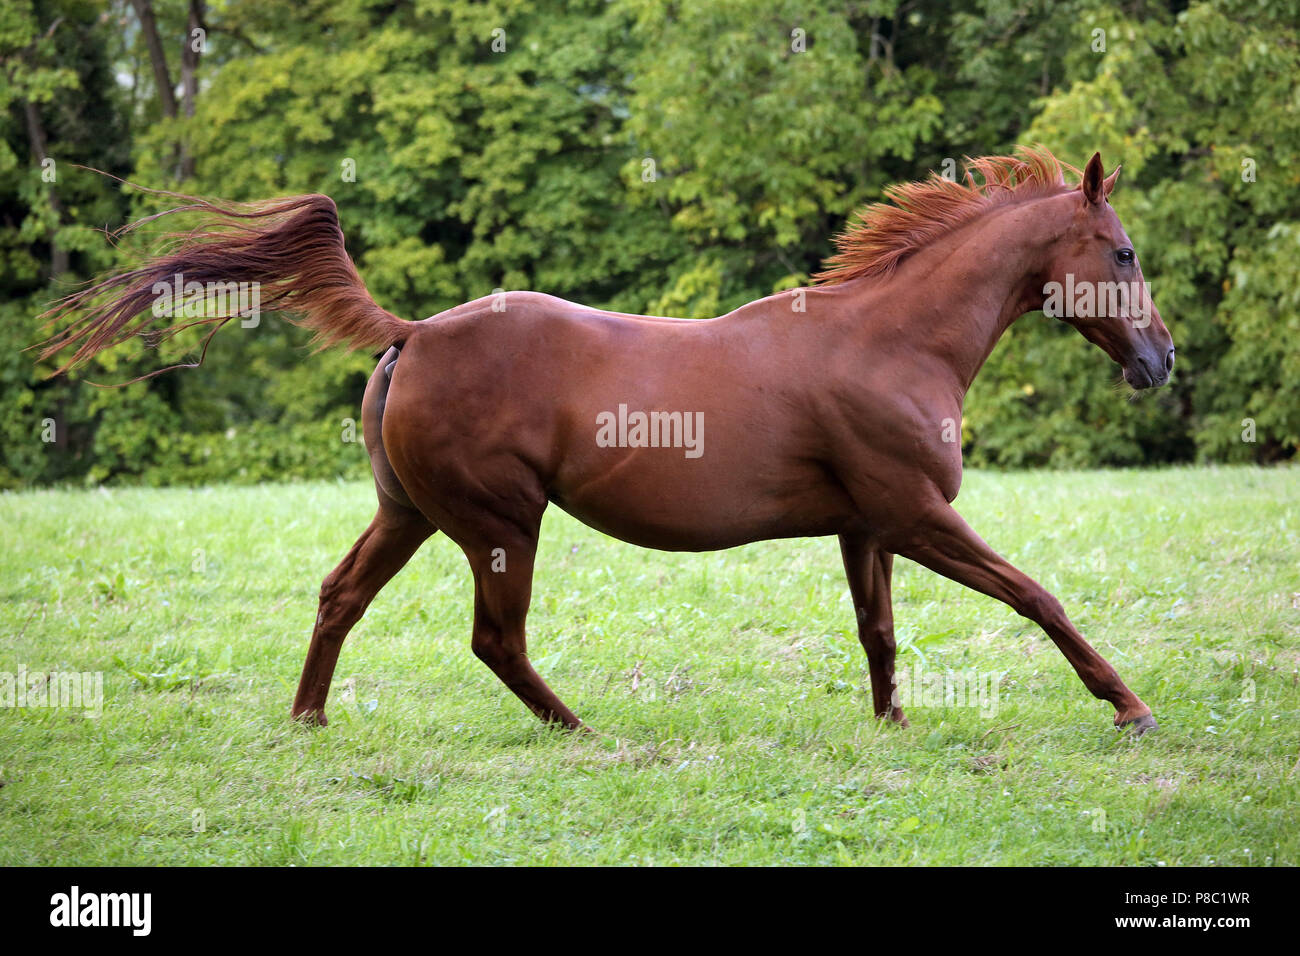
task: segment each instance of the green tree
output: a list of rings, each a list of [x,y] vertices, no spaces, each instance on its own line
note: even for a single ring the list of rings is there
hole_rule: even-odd
[[[1126,463],[1200,457],[1235,460],[1268,460],[1294,455],[1300,433],[1300,407],[1288,375],[1300,362],[1294,291],[1300,284],[1293,246],[1300,216],[1300,116],[1294,107],[1300,92],[1300,4],[1283,0],[1261,3],[1215,0],[1174,12],[1166,4],[1090,2],[1077,5],[1065,82],[1042,100],[1024,139],[1042,141],[1064,156],[1087,156],[1096,148],[1111,163],[1122,161],[1125,169],[1113,200],[1134,241],[1158,306],[1179,350],[1172,387],[1131,406],[1116,425],[1092,415],[1104,385],[1074,382],[1056,407],[1069,410],[1092,434],[1066,460],[1075,464],[1106,459]],[[1045,353],[1040,364],[1021,364],[1025,351],[1009,350],[998,356],[973,392],[977,458],[1008,461],[1008,429],[1022,433],[1038,412],[1006,400],[1020,381],[1046,388],[1070,373]],[[1029,350],[1056,333],[1044,323],[1023,331]],[[1244,418],[1258,423],[1257,442],[1242,442]],[[1043,461],[1022,444],[1009,454],[1010,460]]]
[[[1061,324],[1033,315],[1016,324],[969,394],[964,434],[970,461],[1003,466],[1126,464],[1195,459],[1270,461],[1295,455],[1300,427],[1296,390],[1300,118],[1296,113],[1300,0],[1167,2],[1100,0],[967,0],[945,5],[858,0],[809,7],[784,0],[613,0],[378,3],[372,0],[11,0],[0,9],[0,437],[0,487],[55,481],[249,481],[365,472],[360,444],[346,441],[373,358],[332,352],[308,357],[304,332],[274,316],[215,337],[202,373],[172,373],[109,392],[49,373],[21,349],[40,337],[38,313],[76,281],[129,264],[158,238],[149,228],[110,244],[101,233],[173,202],[72,167],[79,162],[150,187],[245,200],[320,191],[336,199],[349,248],[376,298],[393,312],[418,319],[500,288],[530,288],[621,311],[707,317],[782,288],[808,282],[852,211],[891,183],[954,170],[959,159],[1039,141],[1079,165],[1095,150],[1125,169],[1114,198],[1180,351],[1173,386],[1129,402],[1108,359]],[[83,372],[87,381],[122,382],[197,353],[196,337],[129,345],[104,355]],[[58,441],[40,441],[53,419]]]

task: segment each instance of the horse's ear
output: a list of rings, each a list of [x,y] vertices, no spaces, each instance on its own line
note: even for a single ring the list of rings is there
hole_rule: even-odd
[[[1108,199],[1113,190],[1120,173],[1122,166],[1117,166],[1115,170],[1103,181],[1103,194]]]
[[[1097,205],[1105,201],[1104,184],[1104,173],[1100,152],[1095,152],[1085,168],[1081,185],[1082,192],[1087,202],[1093,205]]]

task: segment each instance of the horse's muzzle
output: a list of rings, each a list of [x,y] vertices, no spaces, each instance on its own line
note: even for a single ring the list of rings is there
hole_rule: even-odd
[[[1153,360],[1144,356],[1138,356],[1135,361],[1123,367],[1123,378],[1132,387],[1139,390],[1162,386],[1168,382],[1174,365],[1174,348],[1170,347],[1163,358]]]

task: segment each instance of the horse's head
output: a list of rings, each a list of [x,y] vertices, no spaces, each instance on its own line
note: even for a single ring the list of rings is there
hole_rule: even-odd
[[[1070,194],[1074,204],[1068,229],[1053,243],[1043,291],[1045,312],[1072,325],[1122,367],[1124,380],[1136,390],[1166,384],[1174,364],[1173,342],[1148,291],[1137,255],[1108,199],[1118,177],[1119,168],[1106,178],[1099,153],[1094,155],[1085,168],[1079,190]]]

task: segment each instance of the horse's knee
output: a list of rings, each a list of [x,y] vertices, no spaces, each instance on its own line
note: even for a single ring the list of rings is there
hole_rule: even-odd
[[[331,573],[324,580],[320,589],[317,624],[325,626],[339,626],[349,628],[359,620],[364,610],[364,603],[360,601],[344,579],[335,573]]]
[[[870,632],[864,631],[860,634],[860,639],[868,658],[869,662],[890,663],[896,658],[897,645],[892,629],[880,628],[873,628]]]
[[[1064,608],[1057,598],[1041,586],[1036,585],[1020,598],[1015,609],[1018,614],[1043,626],[1058,623],[1065,618]]]
[[[889,659],[896,653],[896,642],[892,621],[884,620],[866,608],[858,608],[859,639],[869,658]]]

